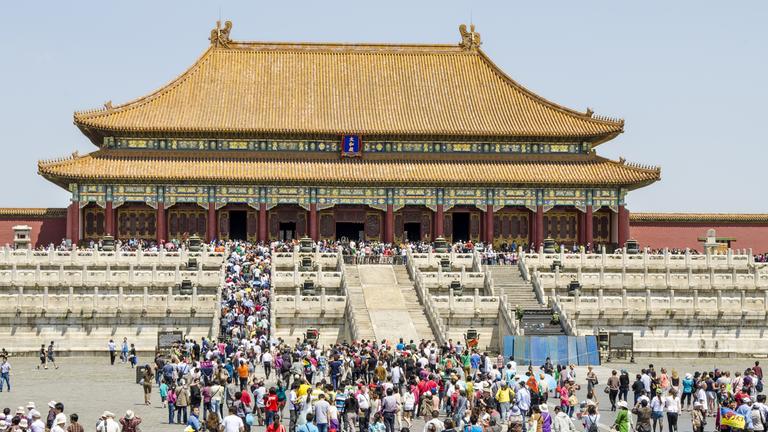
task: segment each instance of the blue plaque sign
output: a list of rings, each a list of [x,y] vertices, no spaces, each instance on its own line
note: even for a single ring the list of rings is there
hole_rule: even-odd
[[[360,135],[342,135],[342,144],[341,157],[362,157],[362,141]]]

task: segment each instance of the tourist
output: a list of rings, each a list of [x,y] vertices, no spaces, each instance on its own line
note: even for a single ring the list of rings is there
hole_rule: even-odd
[[[154,375],[149,365],[145,365],[143,375],[141,382],[143,388],[144,394],[144,404],[150,406],[151,402],[152,383],[154,378]]]
[[[637,403],[632,410],[632,413],[636,415],[636,432],[651,432],[652,428],[651,422],[652,420],[652,410],[646,397]]]
[[[669,432],[677,432],[678,428],[677,424],[679,415],[681,408],[681,401],[678,392],[675,388],[671,388],[668,395],[665,399],[665,403],[664,408],[667,413],[668,426]]]
[[[691,420],[693,432],[703,432],[705,427],[707,423],[705,410],[704,405],[697,401],[693,405],[693,409],[691,413]]]
[[[215,411],[209,411],[205,420],[205,430],[210,431],[219,431],[221,423],[219,414]]]
[[[243,421],[241,417],[236,414],[236,409],[234,406],[230,406],[228,412],[230,414],[224,417],[219,428],[224,432],[245,432],[245,426]],[[316,430],[312,432],[317,432]]]
[[[189,418],[187,422],[187,426],[191,428],[193,432],[198,432],[202,430],[202,424],[199,417],[200,415],[200,408],[196,406],[193,406],[190,412]]]
[[[55,369],[59,369],[55,362],[55,354],[54,341],[51,341],[47,349],[47,362],[51,363],[54,367]],[[46,368],[47,370],[47,365]]]
[[[2,363],[0,363],[0,391],[1,393],[6,385],[9,393],[11,390],[10,379],[11,365],[8,360],[7,355],[3,355],[1,359],[2,359]]]
[[[524,430],[524,426],[525,420],[523,414],[517,405],[511,407],[507,422],[508,428],[508,432],[521,432]],[[503,423],[503,419],[499,422]]]
[[[297,428],[297,432],[320,432],[316,425],[315,427],[314,420],[314,416],[312,413],[308,413],[305,418],[306,418],[306,422]]]
[[[620,401],[616,404],[618,409],[616,418],[614,422],[613,427],[618,432],[630,432],[631,428],[630,427],[631,422],[630,420],[628,408],[626,401]]]
[[[576,432],[576,427],[570,416],[561,410],[559,406],[554,407],[554,413],[555,415],[552,421],[552,430],[555,432]]]
[[[80,423],[79,425],[79,418],[78,414],[74,413],[69,416],[70,422],[66,429],[66,432],[84,432],[84,429]]]
[[[507,381],[502,381],[500,387],[497,391],[495,397],[496,400],[499,404],[502,421],[507,421],[508,417],[508,413],[511,401],[514,399],[514,393],[508,386]]]
[[[46,424],[42,421],[40,412],[36,410],[30,411],[31,423],[29,426],[31,432],[44,432],[46,428]]]
[[[115,415],[109,411],[105,411],[102,415],[98,423],[96,428],[97,432],[120,432],[120,426],[115,420]]]
[[[127,337],[124,337],[124,338],[121,345],[121,353],[120,360],[121,358],[121,363],[125,364],[128,360],[128,355],[129,349],[128,344]]]
[[[110,365],[114,365],[116,357],[116,345],[112,338],[110,339],[108,343],[108,350],[110,357]]]
[[[132,410],[127,410],[124,417],[120,419],[119,422],[122,428],[122,432],[140,432],[139,426],[143,420],[136,416]]]
[[[663,419],[664,415],[665,401],[662,395],[662,389],[658,388],[656,391],[656,396],[652,398],[650,403],[652,423],[652,430],[655,432],[658,425],[658,431],[663,432]]]
[[[582,424],[585,432],[599,432],[599,427],[600,415],[598,412],[596,405],[587,403],[585,412],[582,416]]]
[[[176,419],[178,424],[186,424],[188,420],[189,392],[185,384],[185,380],[181,378],[180,385],[176,389],[176,398],[175,402],[176,414]]]
[[[46,361],[47,357],[46,349],[44,344],[41,344],[41,347],[39,352],[38,355],[40,362],[40,363],[37,367],[38,370],[42,365],[44,369],[47,369],[47,365]]]
[[[174,423],[176,397],[176,391],[175,386],[170,386],[168,390],[167,398],[168,418],[169,425]]]
[[[611,375],[608,379],[606,383],[606,387],[607,391],[611,405],[611,411],[616,411],[616,407],[617,397],[619,393],[620,383],[617,370],[612,370]]]

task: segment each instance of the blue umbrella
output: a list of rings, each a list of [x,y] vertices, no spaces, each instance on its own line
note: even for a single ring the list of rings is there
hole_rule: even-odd
[[[538,382],[542,385],[546,385],[548,391],[552,391],[553,390],[557,387],[557,383],[555,379],[552,375],[548,374],[544,374],[543,378],[539,377]]]

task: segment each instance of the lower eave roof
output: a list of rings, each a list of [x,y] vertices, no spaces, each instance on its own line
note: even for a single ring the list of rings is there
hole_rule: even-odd
[[[609,160],[595,155],[523,156],[500,159],[417,159],[386,159],[311,158],[289,155],[279,156],[258,154],[245,156],[233,156],[215,152],[178,155],[171,155],[166,152],[148,152],[101,150],[83,156],[75,155],[69,158],[38,162],[38,173],[64,187],[71,182],[93,181],[100,182],[170,182],[179,181],[203,183],[259,183],[288,184],[295,183],[360,185],[365,183],[415,185],[462,184],[486,185],[513,184],[603,185],[637,188],[659,180],[661,173],[659,167],[647,167]]]

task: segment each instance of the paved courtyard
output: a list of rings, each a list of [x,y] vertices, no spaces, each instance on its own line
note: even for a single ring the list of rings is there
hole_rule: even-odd
[[[143,419],[142,428],[143,432],[184,430],[182,426],[167,424],[167,411],[160,406],[156,388],[153,393],[153,403],[151,407],[143,406],[142,388],[134,383],[135,372],[129,366],[120,364],[110,366],[106,352],[103,358],[60,358],[59,369],[36,370],[37,359],[31,358],[12,358],[12,393],[0,392],[0,408],[9,407],[13,410],[19,406],[24,406],[30,401],[34,401],[42,412],[46,412],[46,404],[51,400],[64,403],[66,414],[78,413],[86,430],[92,430],[99,415],[106,409],[121,417],[129,408]],[[744,369],[753,364],[754,360],[748,359],[699,359],[691,360],[669,359],[638,359],[636,363],[616,362],[596,368],[600,383],[597,393],[600,399],[601,423],[610,427],[615,415],[609,411],[610,406],[607,395],[603,393],[602,388],[612,369],[626,368],[632,377],[641,367],[653,363],[657,368],[666,367],[670,370],[674,368],[681,374],[698,370],[710,370],[716,367],[732,371]],[[680,431],[691,431],[689,413],[683,413],[679,421]],[[577,382],[582,383],[587,369],[581,366],[577,370]],[[417,421],[412,431],[422,432],[423,422]],[[585,397],[585,389],[580,392],[580,399]],[[577,429],[582,430],[581,425],[577,421]],[[254,428],[261,431],[265,428]],[[706,430],[712,430],[709,425]]]

